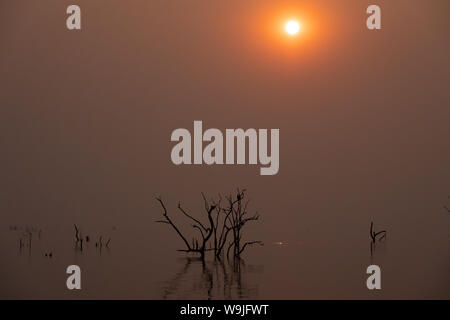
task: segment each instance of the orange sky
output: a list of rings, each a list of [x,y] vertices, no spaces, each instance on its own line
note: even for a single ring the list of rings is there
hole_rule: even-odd
[[[382,31],[370,31],[365,28],[367,2],[358,0],[271,1],[265,0],[191,1],[77,0],[83,11],[83,31],[69,33],[65,28],[65,2],[53,0],[27,1],[0,1],[0,128],[1,170],[0,207],[3,223],[33,223],[60,230],[70,229],[74,221],[91,226],[122,225],[133,238],[139,231],[155,240],[166,239],[169,248],[176,248],[177,242],[152,222],[160,212],[153,200],[154,195],[162,195],[173,206],[180,200],[192,207],[200,205],[199,195],[202,190],[212,195],[246,187],[263,219],[255,234],[266,237],[265,241],[303,241],[347,248],[341,255],[355,265],[361,262],[349,247],[365,237],[371,219],[387,226],[393,235],[397,270],[407,269],[419,282],[413,294],[418,297],[432,286],[440,297],[449,297],[449,291],[440,284],[449,282],[448,223],[440,212],[450,191],[449,106],[449,0],[417,0],[375,1],[382,6]],[[254,166],[174,166],[170,160],[170,133],[177,128],[192,128],[193,120],[201,120],[207,128],[280,128],[280,172],[274,177],[260,176]],[[305,32],[297,37],[287,37],[282,31],[283,22],[295,16],[305,22]],[[1,260],[3,281],[15,268]],[[330,256],[320,255],[314,263],[334,264]],[[441,263],[427,264],[435,259],[431,247],[440,255]],[[4,234],[0,233],[0,251],[4,250]],[[292,265],[300,264],[300,258],[293,257]],[[402,265],[412,259],[417,266]]]

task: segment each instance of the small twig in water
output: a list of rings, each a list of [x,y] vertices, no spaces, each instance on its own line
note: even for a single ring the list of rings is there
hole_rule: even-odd
[[[371,222],[370,232],[370,236],[372,240],[372,243],[375,243],[376,241],[378,236],[381,235],[381,236],[378,240],[380,241],[386,238],[387,232],[388,231],[382,230],[384,231],[375,232],[373,229],[373,222]]]

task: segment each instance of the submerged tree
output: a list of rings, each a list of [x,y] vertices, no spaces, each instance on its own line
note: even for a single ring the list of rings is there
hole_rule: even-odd
[[[191,223],[192,228],[197,230],[198,236],[189,241],[187,238],[168,215],[168,211],[163,201],[160,197],[156,198],[162,207],[164,220],[158,220],[156,222],[170,225],[184,242],[186,248],[178,251],[199,253],[202,259],[204,259],[206,251],[213,251],[216,258],[220,259],[223,255],[225,247],[228,243],[227,254],[229,258],[230,251],[233,247],[233,257],[239,258],[247,246],[255,244],[263,245],[262,241],[249,241],[242,244],[242,238],[243,228],[247,222],[259,220],[259,216],[257,213],[253,215],[249,215],[247,210],[249,201],[244,202],[245,190],[240,191],[238,188],[235,198],[230,194],[226,199],[228,204],[222,207],[222,198],[219,194],[219,201],[214,200],[208,201],[205,195],[202,193],[206,217],[208,221],[206,225],[192,215],[179,203],[177,208]],[[230,242],[227,241],[230,234],[232,238]]]
[[[239,189],[235,199],[233,199],[231,195],[227,198],[229,205],[227,209],[225,209],[228,213],[226,222],[230,222],[233,239],[229,244],[227,252],[228,257],[232,247],[233,249],[235,258],[236,257],[240,256],[247,246],[257,244],[262,245],[262,241],[251,241],[245,242],[242,246],[242,230],[246,223],[252,221],[257,221],[259,218],[258,212],[252,215],[248,215],[248,210],[249,199],[244,204],[245,190],[241,191]]]
[[[375,223],[371,222],[370,229],[370,236],[371,240],[370,245],[370,249],[371,257],[373,257],[374,252],[376,248],[376,241],[378,240],[380,242],[386,239],[387,233],[388,232],[384,230],[376,232],[374,229],[374,224]]]
[[[81,233],[76,224],[74,224],[75,234],[75,247],[80,249],[80,251],[83,251],[83,237]]]
[[[387,232],[384,230],[377,232],[374,231],[373,222],[371,222],[370,231],[370,236],[373,244],[374,243],[375,243],[377,239],[380,241],[386,238]]]
[[[79,250],[79,251],[83,252],[84,246],[83,244],[86,242],[86,246],[91,241],[91,237],[89,235],[83,236],[81,231],[76,224],[74,224],[75,234],[75,250]],[[111,242],[111,238],[109,237],[105,244],[103,241],[103,237],[101,234],[98,239],[100,239],[99,240],[95,242],[95,247],[99,249],[100,249],[100,254],[103,247],[104,245],[108,250]]]

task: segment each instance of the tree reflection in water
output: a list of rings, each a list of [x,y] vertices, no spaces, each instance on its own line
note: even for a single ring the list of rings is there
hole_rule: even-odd
[[[235,259],[228,262],[224,262],[217,259],[210,261],[205,261],[200,258],[189,257],[181,259],[184,263],[182,269],[170,280],[164,283],[163,288],[163,299],[255,299],[258,295],[258,285],[249,283],[249,275],[262,270],[262,266],[246,266],[244,259]]]

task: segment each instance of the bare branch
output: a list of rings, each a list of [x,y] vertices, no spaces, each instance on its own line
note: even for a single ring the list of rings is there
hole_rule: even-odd
[[[171,220],[168,215],[167,212],[167,210],[161,198],[159,197],[158,197],[155,199],[159,202],[163,209],[163,215],[167,221],[173,228],[182,239],[189,250],[192,250],[188,242],[184,236]]]
[[[198,229],[202,237],[202,239],[205,239],[205,237],[201,228],[197,225],[192,225],[193,228]]]
[[[244,244],[242,248],[239,252],[239,254],[243,254],[242,253],[245,249],[248,245],[249,246],[256,244],[260,244],[258,245],[262,246],[264,245],[262,241],[249,241]]]
[[[203,192],[201,194],[204,201],[205,210],[208,212],[209,208],[209,205],[207,200],[206,197]]]
[[[379,242],[380,241],[386,238],[387,232],[388,231],[384,230],[378,232],[374,231],[373,222],[371,222],[370,231],[370,236],[373,244],[374,243],[375,243],[377,239],[377,238],[380,234],[382,236],[379,238]]]
[[[79,231],[76,225],[77,224],[74,224],[75,232],[76,242],[79,242],[80,240],[79,235]]]
[[[201,222],[190,215],[181,207],[181,203],[178,204],[178,209],[187,217],[194,221],[203,228],[203,229],[206,233],[208,231]]]

